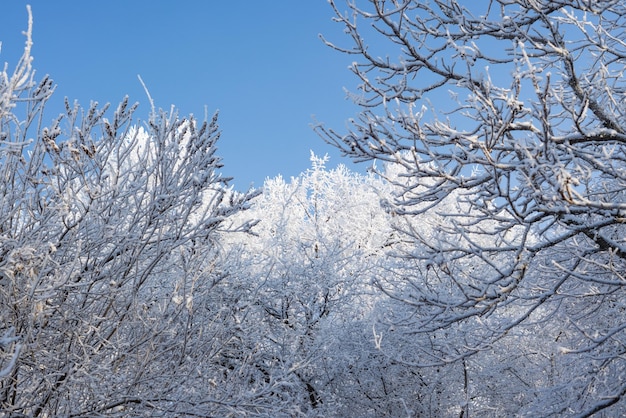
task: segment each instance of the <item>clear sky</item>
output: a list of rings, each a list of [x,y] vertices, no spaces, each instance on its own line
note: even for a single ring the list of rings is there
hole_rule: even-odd
[[[64,96],[88,106],[91,100],[115,105],[126,95],[140,104],[137,116],[145,120],[150,109],[148,100],[136,75],[141,75],[157,107],[168,109],[174,104],[183,116],[190,113],[202,118],[207,107],[210,116],[219,108],[222,133],[219,151],[225,165],[223,173],[234,178],[236,189],[246,189],[252,183],[258,188],[266,178],[281,174],[285,177],[295,176],[310,166],[308,150],[331,156],[331,166],[345,161],[312,131],[311,124],[316,120],[343,131],[347,119],[356,115],[357,109],[346,97],[344,87],[354,90],[359,81],[346,68],[355,58],[338,53],[324,45],[318,34],[345,45],[349,41],[339,24],[332,22],[333,11],[325,0],[216,1],[190,0],[122,0],[90,1],[11,0],[2,3],[0,18],[0,63],[8,62],[11,70],[24,44],[23,32],[27,26],[26,4],[31,4],[34,21],[34,64],[38,78],[48,73],[58,86],[50,106],[52,115],[59,114]]]

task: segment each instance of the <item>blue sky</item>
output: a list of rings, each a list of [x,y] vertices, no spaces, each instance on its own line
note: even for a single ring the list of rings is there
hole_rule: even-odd
[[[347,119],[356,115],[357,109],[346,97],[344,87],[354,90],[358,82],[347,68],[354,58],[337,52],[322,44],[319,34],[345,45],[349,41],[339,24],[332,22],[333,11],[325,0],[245,0],[236,2],[189,0],[167,1],[127,0],[87,1],[14,0],[3,3],[0,15],[0,62],[12,68],[24,44],[23,32],[27,26],[26,4],[31,4],[34,18],[34,65],[40,77],[48,73],[58,86],[49,108],[52,115],[59,114],[64,96],[88,106],[91,100],[115,105],[126,95],[140,104],[137,116],[145,120],[151,107],[136,75],[140,74],[157,106],[168,110],[174,104],[183,116],[190,113],[202,118],[206,107],[210,115],[219,108],[222,133],[219,151],[225,165],[223,174],[234,177],[235,188],[245,189],[252,183],[260,187],[265,178],[281,174],[289,179],[310,167],[309,150],[331,156],[331,165],[348,162],[314,133],[311,127],[314,119],[344,131]]]

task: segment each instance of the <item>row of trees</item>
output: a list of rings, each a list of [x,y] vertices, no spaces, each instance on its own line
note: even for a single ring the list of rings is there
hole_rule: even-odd
[[[126,98],[113,112],[94,103],[87,110],[68,102],[64,113],[47,125],[42,114],[54,88],[48,77],[35,83],[30,54],[30,27],[24,54],[14,71],[0,73],[0,408],[9,416],[560,416],[620,415],[624,412],[625,237],[624,71],[626,56],[622,2],[486,1],[464,6],[455,1],[374,0],[332,7],[353,43],[350,47],[330,46],[358,57],[352,69],[363,84],[353,95],[364,109],[347,134],[318,126],[319,135],[357,161],[377,161],[372,174],[355,174],[342,166],[328,170],[326,157],[311,156],[312,167],[293,180],[268,179],[261,191],[235,192],[220,174],[217,119],[201,121],[154,109],[145,123],[139,125]]]

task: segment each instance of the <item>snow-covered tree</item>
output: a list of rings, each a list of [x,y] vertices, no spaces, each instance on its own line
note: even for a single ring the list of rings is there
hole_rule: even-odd
[[[219,134],[216,118],[202,122],[178,116],[176,112],[153,112],[143,127],[137,130],[132,107],[125,98],[113,113],[93,102],[87,110],[66,101],[66,111],[48,125],[43,119],[43,110],[54,89],[49,77],[36,84],[31,63],[31,24],[23,56],[12,73],[6,65],[0,76],[0,410],[10,416],[209,416],[245,401],[255,401],[225,383],[218,388],[210,382],[221,379],[225,368],[213,360],[233,336],[226,302],[229,291],[223,284],[229,274],[219,242],[226,230],[247,230],[251,223],[246,220],[233,224],[233,215],[247,208],[256,192],[234,193],[220,174],[221,163],[215,152]]]
[[[327,158],[311,155],[312,168],[289,181],[279,177],[265,180],[262,195],[254,201],[248,215],[261,220],[254,230],[258,236],[232,240],[232,247],[242,247],[238,252],[248,267],[242,270],[242,288],[246,285],[250,290],[240,305],[250,305],[241,316],[249,346],[253,346],[253,363],[266,374],[266,387],[274,385],[281,388],[282,411],[289,415],[326,416],[338,414],[344,416],[367,416],[359,402],[365,398],[366,389],[349,384],[357,373],[364,381],[366,372],[371,378],[372,359],[376,350],[371,338],[371,316],[375,303],[371,281],[393,233],[390,228],[389,215],[380,208],[379,201],[384,192],[381,180],[374,176],[356,174],[341,165],[334,169],[326,169]],[[382,411],[388,403],[386,399],[377,405]]]
[[[400,302],[386,320],[399,333],[422,335],[413,348],[395,354],[406,362],[424,366],[465,365],[464,399],[457,401],[463,413],[472,414],[489,410],[519,414],[578,414],[585,417],[601,411],[614,415],[624,414],[626,389],[624,352],[626,321],[625,300],[626,129],[625,118],[626,6],[620,1],[532,1],[376,0],[347,2],[345,6],[330,2],[351,40],[351,46],[330,45],[356,57],[352,70],[362,83],[352,95],[363,110],[347,134],[319,127],[321,136],[357,161],[386,161],[395,166],[389,180],[398,188],[394,198],[387,201],[387,209],[401,219],[396,226],[405,234],[395,251],[407,264],[378,282],[382,291]],[[486,390],[502,382],[505,375],[518,386],[513,391]]]

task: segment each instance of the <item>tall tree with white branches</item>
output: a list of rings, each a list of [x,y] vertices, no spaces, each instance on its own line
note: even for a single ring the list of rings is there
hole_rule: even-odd
[[[397,226],[405,235],[395,254],[412,263],[412,268],[378,280],[380,289],[405,307],[386,318],[391,327],[416,337],[416,348],[397,355],[406,361],[428,367],[465,363],[465,402],[459,402],[461,414],[487,406],[485,394],[473,393],[472,361],[507,357],[506,347],[532,345],[525,353],[550,371],[550,378],[533,375],[521,378],[519,393],[526,397],[516,413],[567,414],[586,416],[602,411],[615,415],[625,411],[626,293],[626,229],[626,83],[623,76],[626,65],[626,5],[618,0],[587,1],[493,0],[466,2],[450,0],[359,0],[330,3],[350,40],[347,47],[339,39],[328,45],[356,58],[351,68],[361,84],[351,95],[363,109],[347,133],[318,126],[320,136],[356,161],[386,161],[397,167],[389,179],[399,190],[385,206],[401,219]],[[544,336],[538,343],[537,330]]]
[[[229,230],[248,231],[252,221],[231,222],[233,215],[245,210],[257,192],[234,193],[221,173],[221,160],[216,154],[219,133],[216,117],[203,122],[154,109],[144,126],[136,128],[135,107],[125,98],[113,113],[93,102],[87,110],[66,100],[65,113],[46,125],[43,111],[55,88],[48,76],[36,83],[31,63],[32,23],[30,19],[25,50],[13,73],[5,66],[0,77],[0,410],[8,416],[212,416],[256,400],[252,395],[245,397],[224,378],[224,366],[214,361],[231,337],[231,320],[223,304],[223,283],[228,274],[218,240]]]

